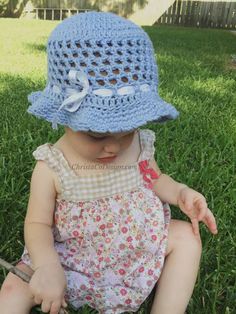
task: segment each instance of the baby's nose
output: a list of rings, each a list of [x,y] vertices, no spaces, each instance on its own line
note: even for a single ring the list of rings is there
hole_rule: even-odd
[[[111,139],[113,140],[110,140],[106,143],[104,147],[104,151],[107,153],[111,153],[116,154],[120,151],[121,146],[119,140],[115,139]]]

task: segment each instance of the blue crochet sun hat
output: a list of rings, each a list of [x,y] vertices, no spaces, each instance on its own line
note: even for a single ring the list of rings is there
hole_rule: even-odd
[[[56,129],[58,124],[67,126],[75,131],[92,131],[101,133],[106,132],[123,132],[132,130],[152,121],[159,122],[175,118],[179,115],[174,107],[160,98],[157,91],[158,81],[157,67],[152,42],[142,28],[128,20],[112,13],[98,12],[88,12],[75,15],[58,24],[49,37],[47,45],[48,67],[47,85],[43,91],[31,93],[27,98],[31,103],[27,112],[52,123],[52,127]]]

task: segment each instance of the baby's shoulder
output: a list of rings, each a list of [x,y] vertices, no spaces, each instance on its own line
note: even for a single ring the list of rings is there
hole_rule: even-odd
[[[58,178],[58,165],[52,154],[51,146],[54,145],[50,143],[46,143],[39,146],[34,150],[33,155],[36,160],[36,162],[35,166],[33,170],[32,177],[34,177],[34,180],[39,180],[37,181],[43,180],[48,183],[53,182],[54,188],[56,192],[56,193],[60,193],[60,184]]]
[[[43,185],[48,187],[48,191],[49,189],[54,195],[56,192],[55,178],[55,174],[53,171],[44,160],[37,160],[32,172],[31,181],[31,185],[37,186],[41,186]]]

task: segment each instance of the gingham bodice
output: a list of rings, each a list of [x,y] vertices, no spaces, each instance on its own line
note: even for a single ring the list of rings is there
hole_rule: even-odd
[[[57,195],[57,200],[78,201],[95,200],[99,198],[107,197],[119,193],[125,192],[139,187],[143,181],[143,175],[140,171],[139,165],[141,161],[151,159],[154,155],[154,150],[155,134],[153,131],[146,129],[138,129],[141,151],[138,160],[134,163],[128,166],[117,167],[98,173],[94,169],[94,174],[90,175],[78,175],[68,163],[61,150],[57,148],[50,143],[46,143],[38,147],[33,153],[36,160],[44,160],[47,164],[57,175],[59,180],[61,193]]]

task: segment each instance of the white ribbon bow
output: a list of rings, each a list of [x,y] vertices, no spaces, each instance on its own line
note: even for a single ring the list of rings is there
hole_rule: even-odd
[[[81,70],[78,71],[74,70],[70,70],[68,74],[68,78],[70,82],[77,83],[83,88],[80,92],[77,90],[72,88],[68,88],[67,87],[66,92],[69,97],[64,100],[61,105],[58,109],[57,112],[61,110],[62,108],[70,112],[74,112],[77,111],[80,106],[82,101],[87,94],[88,94],[89,88],[89,82],[87,77],[85,73]],[[53,128],[57,129],[56,116],[56,114],[53,123]]]
[[[61,105],[58,110],[60,110],[63,108],[69,112],[73,112],[77,111],[81,103],[84,98],[88,93],[89,89],[89,82],[86,75],[83,71],[70,70],[68,76],[70,81],[76,83],[78,82],[82,88],[82,91],[78,92],[76,89],[68,88],[66,90],[67,94],[69,97],[65,99]]]

